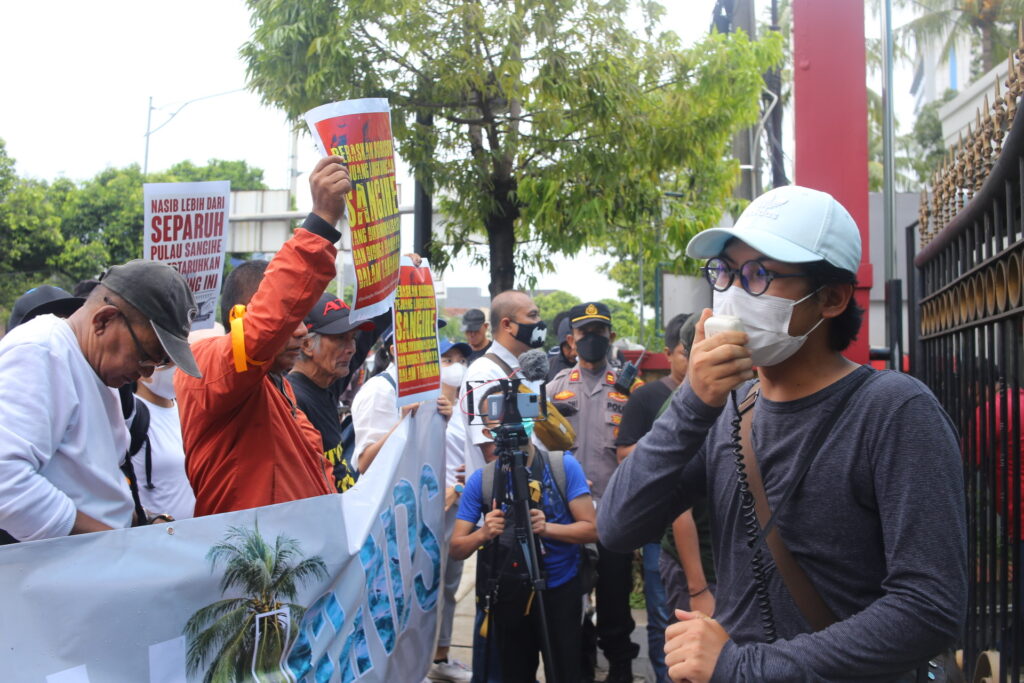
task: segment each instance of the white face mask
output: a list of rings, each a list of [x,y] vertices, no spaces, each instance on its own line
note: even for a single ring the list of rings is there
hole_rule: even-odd
[[[174,400],[176,396],[173,383],[173,378],[176,368],[172,365],[171,367],[155,370],[148,382],[145,382],[148,389],[154,394],[162,398],[169,400]]]
[[[753,364],[759,367],[769,367],[785,361],[800,349],[809,335],[823,322],[824,317],[802,336],[789,335],[789,326],[794,307],[814,295],[819,289],[796,301],[764,294],[754,297],[738,286],[734,286],[723,292],[713,291],[713,310],[715,315],[732,315],[741,319],[749,339],[748,347],[751,352]]]
[[[441,380],[443,384],[453,387],[460,387],[463,379],[467,370],[466,366],[460,363],[453,363],[446,366],[442,366],[441,371]]]

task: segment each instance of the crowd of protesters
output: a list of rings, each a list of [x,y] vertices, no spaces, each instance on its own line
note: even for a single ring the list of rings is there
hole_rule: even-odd
[[[861,256],[859,233],[848,213],[827,194],[790,186],[755,199],[733,227],[704,231],[689,244],[688,255],[705,260],[716,315],[737,317],[743,325],[710,334],[710,310],[675,317],[664,331],[668,374],[636,380],[615,353],[615,322],[607,305],[588,301],[558,315],[556,345],[542,352],[547,327],[530,295],[513,289],[494,296],[488,314],[473,308],[457,321],[468,342],[453,342],[439,329],[442,391],[435,408],[446,418],[445,532],[450,546],[431,681],[534,682],[548,640],[548,680],[572,683],[596,681],[598,648],[608,663],[606,683],[633,682],[638,651],[630,606],[636,551],[641,548],[650,660],[658,681],[914,681],[956,642],[966,607],[966,548],[961,460],[954,428],[927,388],[905,375],[859,367],[840,355],[858,332],[862,312],[852,297]],[[353,323],[345,300],[324,291],[334,276],[339,223],[352,182],[337,156],[321,160],[309,177],[314,209],[272,260],[244,262],[226,277],[220,302],[222,329],[189,334],[197,308],[185,280],[169,266],[141,260],[115,266],[71,295],[53,287],[36,287],[17,301],[0,347],[0,527],[8,544],[245,509],[346,491],[368,473],[397,426],[419,406],[399,407],[391,314]],[[513,534],[512,483],[494,441],[502,420],[489,409],[503,379],[548,397],[549,418],[566,424],[561,441],[527,419],[522,449],[535,492],[528,520],[543,562],[543,588],[523,577],[529,558]],[[450,657],[455,599],[465,560],[476,552],[477,599],[471,667]],[[542,589],[548,621],[543,625],[534,592]]]

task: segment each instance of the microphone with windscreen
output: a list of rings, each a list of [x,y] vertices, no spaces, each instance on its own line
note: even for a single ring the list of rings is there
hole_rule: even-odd
[[[547,352],[540,348],[528,350],[518,357],[521,372],[525,380],[532,382],[546,379],[549,369],[549,362]]]

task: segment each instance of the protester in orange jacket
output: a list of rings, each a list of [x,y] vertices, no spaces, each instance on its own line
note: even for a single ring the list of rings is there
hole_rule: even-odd
[[[177,372],[174,381],[180,409],[187,475],[196,494],[196,516],[246,509],[336,492],[332,474],[323,454],[320,435],[297,406],[293,390],[282,376],[294,365],[306,328],[303,321],[335,274],[336,241],[342,236],[334,227],[343,214],[346,194],[352,189],[348,171],[338,156],[321,159],[310,177],[314,210],[270,262],[248,262],[232,272],[225,283],[221,307],[227,334],[199,341],[191,348],[204,377],[199,380]],[[244,316],[230,324],[232,307],[245,305]]]

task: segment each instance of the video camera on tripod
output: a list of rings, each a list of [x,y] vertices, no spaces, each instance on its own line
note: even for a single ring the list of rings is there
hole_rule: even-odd
[[[522,581],[532,589],[535,606],[539,613],[540,640],[547,682],[557,683],[543,594],[547,586],[541,560],[543,548],[532,529],[530,510],[541,504],[541,481],[527,464],[529,439],[524,421],[540,421],[547,417],[546,388],[541,383],[539,393],[522,393],[522,379],[515,377],[510,378],[478,383],[474,388],[467,382],[467,395],[487,387],[478,403],[486,405],[486,413],[481,405],[480,414],[470,414],[471,424],[475,416],[483,419],[490,429],[494,440],[496,461],[487,466],[494,468],[492,482],[494,487],[489,496],[497,499],[510,518],[512,538],[504,558],[500,559],[501,538],[495,538],[490,549],[490,569],[483,598],[485,613],[490,614],[498,598],[502,572],[509,566],[518,566],[517,558],[521,556]],[[489,665],[489,647],[485,659],[485,681]]]

